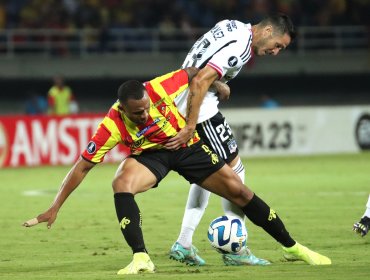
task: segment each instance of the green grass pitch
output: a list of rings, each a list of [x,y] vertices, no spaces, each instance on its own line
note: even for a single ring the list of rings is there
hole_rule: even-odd
[[[108,164],[95,167],[80,186],[67,201],[61,210],[55,224],[49,231],[44,224],[31,228],[21,227],[22,222],[34,217],[49,207],[69,167],[54,167],[7,169],[0,170],[0,279],[116,279],[120,278],[131,279],[302,279],[370,279],[370,234],[362,239],[351,231],[352,225],[363,214],[370,189],[370,152],[353,155],[338,155],[297,157],[253,158],[245,160],[247,184],[273,208],[277,211],[293,237],[301,243],[330,257],[334,263],[330,266],[310,266],[300,262],[290,263],[283,261],[281,247],[261,229],[247,222],[249,236],[248,244],[255,255],[268,259],[274,263],[267,267],[227,267],[223,265],[219,254],[210,247],[206,235],[209,222],[222,213],[219,197],[212,195],[208,208],[194,237],[194,243],[208,264],[202,268],[187,267],[168,258],[167,253],[178,234],[188,190],[188,183],[175,173],[171,173],[158,188],[139,195],[136,198],[143,215],[143,231],[149,253],[157,268],[157,274],[119,277],[115,273],[131,261],[131,252],[121,235],[115,213],[111,184],[117,165]]]

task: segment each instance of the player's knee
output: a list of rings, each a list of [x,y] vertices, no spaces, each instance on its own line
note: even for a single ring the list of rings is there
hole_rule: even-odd
[[[124,178],[119,177],[115,177],[112,182],[112,186],[114,193],[125,192],[132,192],[131,184],[130,181]]]
[[[245,205],[251,200],[253,196],[253,192],[238,180],[233,179],[230,183],[229,189],[230,193],[230,201],[241,207]]]

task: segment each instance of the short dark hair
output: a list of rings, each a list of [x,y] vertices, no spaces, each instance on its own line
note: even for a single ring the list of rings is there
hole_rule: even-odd
[[[140,82],[136,80],[131,80],[127,81],[122,84],[121,85],[118,90],[118,98],[121,104],[127,104],[128,99],[132,99],[139,100],[143,98],[145,89],[144,85]]]
[[[288,16],[284,14],[274,14],[276,15],[271,15],[267,17],[260,22],[262,26],[267,26],[265,25],[271,24],[278,33],[283,34],[288,34],[290,37],[292,42],[296,37],[297,35],[296,30],[292,21],[289,16]]]

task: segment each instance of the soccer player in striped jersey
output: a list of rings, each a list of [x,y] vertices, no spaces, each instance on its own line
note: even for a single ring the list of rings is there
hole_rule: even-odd
[[[170,170],[176,171],[190,182],[194,182],[210,191],[215,193],[231,201],[240,208],[243,212],[252,222],[261,227],[277,241],[283,245],[283,250],[293,258],[302,260],[313,265],[332,264],[330,259],[312,251],[293,240],[276,212],[242,183],[240,179],[232,169],[209,147],[200,138],[195,130],[189,135],[185,119],[174,104],[174,98],[189,86],[189,81],[196,71],[192,68],[169,73],[143,84],[137,81],[127,81],[120,86],[118,92],[118,99],[100,125],[82,155],[68,173],[62,183],[61,187],[49,209],[35,218],[27,221],[22,225],[29,227],[43,222],[47,223],[48,229],[55,222],[58,212],[70,194],[75,190],[95,164],[102,161],[106,152],[119,143],[127,145],[131,150],[131,154],[119,166],[112,183],[116,211],[122,234],[133,252],[133,259],[131,263],[117,272],[120,274],[155,273],[155,267],[148,254],[144,241],[141,224],[142,217],[134,196],[157,186]],[[193,108],[193,101],[190,97],[187,113]],[[184,143],[178,142],[185,136],[189,139]],[[180,135],[176,141],[169,141]],[[194,91],[190,89],[189,94]]]
[[[363,237],[367,234],[370,228],[370,194],[366,205],[366,209],[362,217],[359,222],[355,223],[353,226],[353,231],[354,231]]]
[[[236,173],[244,184],[245,170],[238,154],[238,147],[229,125],[224,117],[218,109],[219,100],[213,89],[207,90],[212,82],[217,79],[225,83],[234,78],[253,55],[276,55],[288,46],[295,36],[295,29],[290,19],[284,15],[275,15],[266,18],[256,25],[247,24],[234,20],[224,20],[219,22],[210,30],[198,39],[188,53],[182,67],[194,66],[202,69],[194,79],[198,91],[194,97],[205,96],[201,103],[198,116],[186,116],[193,121],[192,125],[196,125],[196,129],[203,141],[222,157]],[[173,245],[169,254],[171,259],[183,262],[189,265],[204,265],[205,261],[197,254],[197,250],[192,244],[192,237],[203,215],[208,203],[210,192],[192,183],[190,188],[180,233],[177,240]],[[228,265],[266,265],[270,262],[256,257],[246,248],[237,255],[227,254],[222,254],[223,262]],[[245,216],[243,212],[229,201],[222,198],[222,204],[225,214],[238,217],[243,220]],[[187,95],[181,95],[175,100],[181,112],[186,115]]]

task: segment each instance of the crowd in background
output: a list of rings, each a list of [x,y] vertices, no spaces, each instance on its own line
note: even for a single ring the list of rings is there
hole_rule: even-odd
[[[209,28],[222,19],[234,19],[255,24],[268,14],[279,12],[285,13],[291,17],[296,26],[330,26],[347,25],[370,26],[370,0],[307,0],[303,1],[287,0],[138,0],[16,0],[9,1],[0,0],[0,32],[3,30],[12,31],[0,33],[0,54],[8,54],[41,53],[60,56],[79,55],[83,52],[91,53],[136,52],[150,52],[154,49],[162,51],[186,51],[200,33],[199,28]],[[53,29],[52,33],[46,33],[40,29]],[[31,29],[35,32],[24,33],[22,29]],[[154,29],[156,33],[147,30]],[[130,28],[135,28],[133,32]],[[291,49],[295,49],[294,44]]]
[[[365,25],[370,23],[370,0],[307,0],[303,1],[287,0],[166,0],[32,0],[14,0],[10,1],[0,0],[0,29],[17,28],[60,28],[64,29],[105,28],[131,28],[144,27],[163,28],[167,29],[176,28],[188,29],[194,27],[212,27],[217,21],[227,18],[256,23],[267,13],[279,11],[290,15],[296,25],[320,26],[335,25]]]
[[[82,30],[98,30],[97,36],[90,36],[86,44],[88,52],[144,51],[151,48],[148,38],[135,30],[135,34],[124,38],[125,46],[112,35],[115,30],[122,30],[128,28],[152,28],[160,30],[161,40],[165,43],[158,48],[165,50],[169,41],[179,41],[178,33],[174,33],[176,29],[181,29],[183,34],[192,44],[197,37],[194,32],[195,28],[209,28],[221,19],[236,19],[244,22],[257,23],[267,14],[278,12],[289,14],[296,26],[316,26],[365,25],[370,26],[370,0],[308,0],[302,1],[288,0],[120,0],[0,0],[0,30],[29,29],[36,29],[47,28],[67,31]],[[79,49],[74,46],[80,46],[81,38],[66,37],[53,33],[49,40],[59,45],[46,51],[52,55],[63,56],[79,54]],[[57,104],[51,101],[50,96],[46,99],[38,94],[30,93],[26,110],[29,114],[52,112],[51,104]],[[11,38],[0,34],[0,54],[7,53],[6,43],[11,40],[15,43],[32,42],[42,42],[46,40],[44,36],[18,33]],[[42,45],[39,49],[26,45],[10,44],[14,54],[45,52]],[[271,98],[262,97],[262,106],[270,108],[278,105],[271,105]],[[183,46],[180,40],[181,47],[180,51],[187,50],[189,46]],[[118,45],[108,45],[107,41],[115,43],[115,39]],[[132,46],[128,45],[126,41],[134,41]],[[171,52],[177,49],[172,45]],[[295,50],[295,44],[289,49]]]

